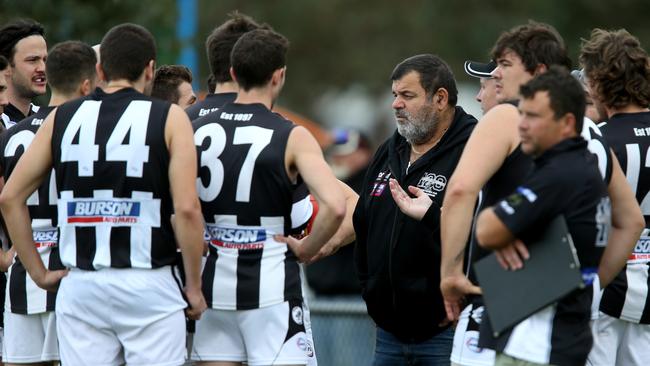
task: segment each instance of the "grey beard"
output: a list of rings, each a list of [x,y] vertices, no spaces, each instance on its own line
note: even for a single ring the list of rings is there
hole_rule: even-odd
[[[409,144],[413,145],[417,145],[425,143],[431,139],[436,133],[438,126],[438,120],[433,115],[430,121],[423,121],[418,118],[413,118],[409,115],[405,115],[409,122],[403,123],[396,122],[398,133],[406,139]]]

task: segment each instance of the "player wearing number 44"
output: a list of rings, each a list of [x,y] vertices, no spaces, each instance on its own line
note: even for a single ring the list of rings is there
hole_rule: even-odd
[[[206,306],[201,291],[200,267],[203,244],[201,211],[195,187],[196,157],[190,121],[182,108],[141,94],[151,83],[156,56],[155,41],[149,31],[139,25],[123,24],[112,28],[104,37],[101,44],[101,64],[96,68],[101,78],[108,82],[104,90],[97,89],[88,96],[61,105],[48,115],[27,151],[23,154],[0,196],[0,205],[16,250],[31,277],[38,286],[50,290],[58,288],[56,319],[61,364],[74,365],[137,364],[182,364],[185,360],[185,313],[192,319],[198,319]],[[60,258],[69,271],[52,271],[46,269],[34,246],[26,200],[53,168],[56,176]],[[181,250],[185,272],[184,301],[174,271],[177,243]],[[172,211],[175,215],[175,227],[172,231],[171,218]]]
[[[339,184],[327,165],[316,141],[308,131],[270,111],[285,82],[285,60],[288,42],[284,36],[267,29],[257,29],[242,35],[234,46],[231,55],[231,75],[240,87],[236,100],[221,107],[219,111],[193,121],[195,142],[201,160],[197,184],[210,245],[209,254],[203,271],[204,295],[210,308],[196,326],[192,360],[208,362],[230,361],[235,364],[246,362],[250,365],[306,365],[310,353],[303,317],[305,306],[303,302],[298,262],[313,257],[337,229],[345,213],[345,197]],[[291,229],[291,214],[295,184],[305,181],[319,208],[311,233],[302,240],[286,237]]]

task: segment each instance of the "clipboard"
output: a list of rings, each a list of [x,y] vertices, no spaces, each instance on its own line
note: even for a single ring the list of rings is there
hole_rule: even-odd
[[[515,271],[508,271],[502,268],[498,262],[494,253],[476,262],[475,269],[479,285],[482,289],[484,302],[487,310],[490,323],[495,337],[508,330],[536,312],[553,303],[575,290],[585,288],[575,247],[567,226],[564,216],[560,215],[551,221],[547,229],[543,232],[538,240],[526,244],[531,257],[524,264],[523,268]]]

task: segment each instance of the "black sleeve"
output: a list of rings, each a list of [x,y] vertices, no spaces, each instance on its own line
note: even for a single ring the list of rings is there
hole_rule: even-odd
[[[377,173],[373,168],[378,160],[379,162],[382,156],[386,153],[388,141],[386,142],[377,149],[366,170],[361,188],[359,192],[359,198],[353,214],[353,227],[355,232],[354,255],[355,269],[363,292],[366,287],[368,279],[367,242],[367,234],[368,226],[367,222],[366,201],[370,194],[371,181],[375,178]]]
[[[369,185],[368,183],[371,169],[368,168],[364,177],[362,185],[359,193],[359,197],[353,215],[353,227],[355,232],[354,255],[355,268],[362,290],[366,288],[368,277],[367,248],[367,228],[366,199],[369,195]]]
[[[422,216],[421,222],[425,227],[431,231],[437,231],[440,227],[440,216],[441,212],[440,207],[434,200],[431,205],[423,217]]]
[[[500,201],[493,207],[495,213],[516,238],[521,238],[522,233],[533,231],[536,227],[540,227],[563,211],[566,201],[563,192],[567,192],[563,182],[561,171],[548,167],[534,172],[512,194]]]

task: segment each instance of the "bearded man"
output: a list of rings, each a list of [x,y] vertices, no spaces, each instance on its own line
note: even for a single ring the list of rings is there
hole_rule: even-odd
[[[447,181],[455,169],[464,147],[476,123],[476,119],[457,106],[457,87],[451,70],[445,62],[435,55],[426,54],[410,57],[396,66],[391,76],[394,99],[392,105],[396,119],[396,133],[380,146],[369,167],[353,218],[356,237],[355,260],[364,298],[370,315],[377,324],[376,350],[373,365],[377,366],[413,363],[420,365],[449,365],[453,334],[446,317],[440,289],[440,212]],[[400,185],[405,191],[433,202],[419,221],[407,216],[400,211],[390,193],[391,186]]]

